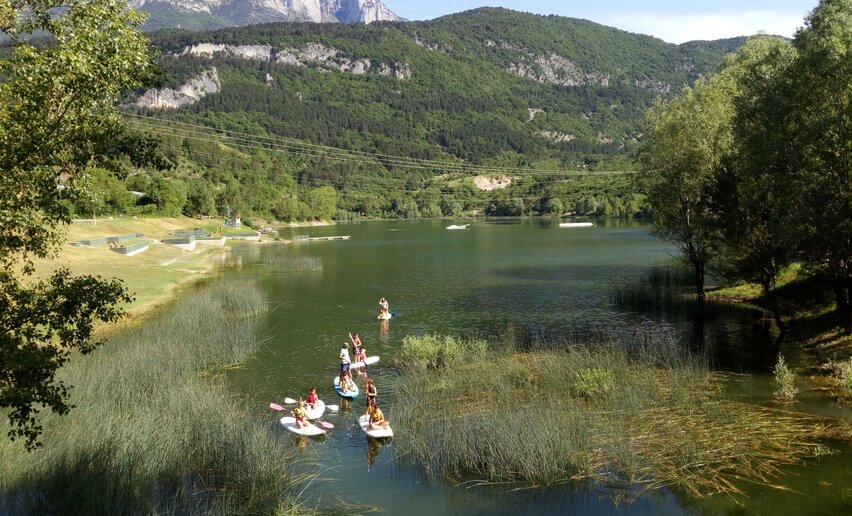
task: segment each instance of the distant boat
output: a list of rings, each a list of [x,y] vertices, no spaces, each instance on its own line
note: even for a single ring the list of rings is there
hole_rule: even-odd
[[[467,227],[471,224],[464,224],[462,225],[451,225],[446,227],[446,229],[451,230],[460,230],[467,229]]]
[[[559,226],[561,228],[565,228],[586,227],[592,227],[594,223],[588,222],[570,222],[568,223],[560,223]]]

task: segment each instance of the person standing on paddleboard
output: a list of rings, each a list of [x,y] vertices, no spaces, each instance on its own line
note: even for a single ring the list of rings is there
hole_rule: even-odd
[[[379,305],[381,310],[382,308],[385,312],[389,311],[389,305],[387,301],[383,295],[379,301]]]
[[[353,344],[353,362],[357,362],[360,360],[361,348],[362,344],[357,331],[349,334],[351,340]]]
[[[344,342],[340,351],[339,356],[341,363],[341,375],[347,376],[351,378],[350,368],[351,364],[348,348],[348,343]]]
[[[368,416],[370,413],[371,405],[374,404],[377,396],[377,389],[374,384],[372,380],[368,378],[366,381],[366,395],[367,393],[366,412]]]

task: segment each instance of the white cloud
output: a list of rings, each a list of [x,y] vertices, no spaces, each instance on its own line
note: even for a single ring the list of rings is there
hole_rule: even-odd
[[[749,10],[751,11],[697,14],[620,13],[597,22],[632,32],[652,35],[671,43],[680,43],[693,40],[709,40],[755,34],[759,32],[776,35],[792,37],[796,30],[803,25],[803,14],[765,10]]]

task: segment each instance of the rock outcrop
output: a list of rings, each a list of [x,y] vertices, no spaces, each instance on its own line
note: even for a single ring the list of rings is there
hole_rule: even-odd
[[[241,59],[254,60],[296,66],[318,66],[327,70],[336,71],[358,75],[364,75],[370,73],[394,77],[399,80],[405,80],[411,78],[411,71],[408,63],[375,63],[366,58],[354,59],[342,56],[341,50],[318,43],[309,43],[301,48],[286,47],[276,48],[266,45],[229,45],[209,43],[199,43],[187,47],[177,55],[205,58],[212,58],[217,54]]]
[[[135,8],[152,13],[165,9],[171,9],[170,16],[174,23],[168,24],[161,23],[157,26],[181,25],[180,12],[184,11],[195,16],[205,12],[220,21],[220,25],[237,25],[249,23],[287,21],[362,23],[372,23],[378,21],[397,21],[401,19],[379,0],[130,0],[130,5]]]
[[[170,88],[156,89],[149,90],[137,99],[136,106],[154,109],[176,109],[196,102],[208,94],[217,93],[221,88],[217,69],[214,67],[175,89]]]

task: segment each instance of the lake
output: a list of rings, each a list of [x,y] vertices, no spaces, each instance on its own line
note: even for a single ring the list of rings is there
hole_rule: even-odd
[[[242,368],[229,372],[229,382],[257,414],[269,418],[270,430],[279,434],[281,447],[299,446],[306,468],[320,475],[304,492],[313,506],[344,504],[346,511],[421,514],[497,514],[588,513],[663,514],[738,512],[827,514],[852,511],[852,448],[835,446],[841,452],[792,469],[783,482],[800,493],[743,486],[749,496],[744,508],[724,496],[701,500],[667,489],[612,500],[612,493],[593,483],[577,483],[545,489],[514,489],[519,486],[470,487],[443,480],[424,478],[417,466],[395,455],[394,444],[368,440],[358,427],[357,416],[364,412],[363,398],[341,405],[341,412],[324,418],[337,427],[321,441],[296,438],[277,424],[277,413],[265,408],[268,402],[304,396],[312,385],[327,403],[342,403],[330,386],[338,368],[337,352],[350,333],[358,331],[369,355],[381,355],[382,361],[370,369],[388,419],[393,423],[393,395],[384,385],[393,371],[386,365],[406,335],[439,334],[493,334],[510,322],[560,332],[589,327],[624,328],[655,324],[680,333],[686,345],[693,339],[690,318],[682,312],[646,313],[614,305],[612,292],[634,283],[655,266],[677,263],[671,247],[652,236],[646,224],[620,220],[598,222],[591,228],[558,228],[558,220],[476,220],[464,231],[444,228],[459,221],[386,221],[281,230],[281,237],[348,235],[350,240],[318,241],[285,245],[238,246],[231,258],[233,273],[258,277],[271,305],[263,325],[264,347]],[[754,403],[772,403],[771,371],[776,345],[755,313],[741,310],[720,310],[706,323],[707,347],[715,368],[738,373],[729,382],[732,395]],[[821,392],[809,390],[809,380],[801,379],[802,400],[793,409],[852,420],[850,408],[836,405]],[[322,271],[285,274],[275,267],[276,259],[289,255],[309,256],[322,262]],[[386,296],[395,315],[389,322],[376,320],[379,297]],[[793,363],[804,363],[795,343],[781,347]]]

